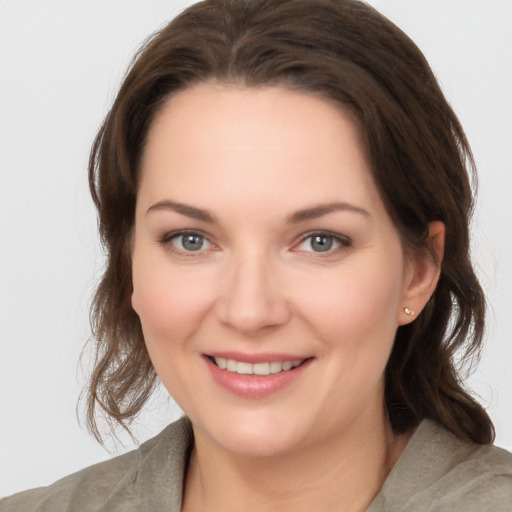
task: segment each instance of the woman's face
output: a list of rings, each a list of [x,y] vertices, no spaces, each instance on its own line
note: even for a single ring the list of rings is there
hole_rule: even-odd
[[[133,306],[140,318],[149,354],[161,381],[191,419],[197,435],[231,452],[249,455],[278,454],[374,427],[384,421],[383,375],[398,324],[404,323],[405,296],[412,277],[398,234],[376,189],[358,133],[348,116],[325,100],[277,87],[256,89],[204,84],[175,95],[164,106],[152,126],[143,160],[133,243]]]

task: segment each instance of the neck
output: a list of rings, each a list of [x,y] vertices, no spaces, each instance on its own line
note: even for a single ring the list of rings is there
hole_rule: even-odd
[[[205,439],[200,433],[196,433],[196,443],[192,453],[187,474],[183,511],[199,511],[210,512],[238,510],[262,512],[308,510],[323,512],[339,510],[342,503],[344,511],[364,511],[372,502],[404,448],[410,436],[395,437],[386,420],[365,429],[353,428],[337,439],[307,446],[283,455],[259,457],[248,457],[226,452],[221,448]]]

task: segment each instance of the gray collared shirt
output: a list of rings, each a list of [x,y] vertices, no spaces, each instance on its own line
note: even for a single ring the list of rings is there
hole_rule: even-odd
[[[433,422],[424,419],[416,431],[367,512],[512,512],[512,454],[495,446],[482,446],[463,442]],[[141,445],[139,449],[90,467],[64,478],[49,486],[25,491],[0,501],[0,512],[180,512],[183,492],[184,476],[193,439],[192,427],[188,418],[182,418],[165,429],[157,436]],[[345,509],[340,503],[340,512]]]

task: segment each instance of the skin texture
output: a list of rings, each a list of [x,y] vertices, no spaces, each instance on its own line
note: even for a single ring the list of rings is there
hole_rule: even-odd
[[[427,256],[405,254],[398,232],[387,213],[372,178],[358,132],[348,116],[323,99],[277,87],[252,89],[209,83],[185,90],[167,101],[152,126],[143,160],[133,240],[133,307],[140,317],[149,354],[161,381],[193,422],[196,442],[187,477],[184,509],[233,510],[332,510],[342,502],[348,510],[363,510],[375,496],[408,438],[396,439],[387,423],[383,398],[383,374],[398,325],[414,320],[403,312],[405,305],[419,313],[436,286],[439,269]],[[248,357],[264,354],[284,354],[293,359],[311,358],[298,377],[274,393],[258,398],[237,395],[219,385],[212,377],[205,355],[232,350]],[[442,259],[443,225],[433,222],[430,232],[438,257]],[[181,231],[194,232],[197,250],[187,250]],[[319,236],[333,248],[320,253],[311,236]],[[335,204],[339,207],[320,210],[316,206]]]

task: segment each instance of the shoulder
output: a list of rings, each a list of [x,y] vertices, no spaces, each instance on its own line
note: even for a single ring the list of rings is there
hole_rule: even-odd
[[[446,498],[439,500],[439,510],[463,510],[468,512],[490,510],[494,512],[510,512],[512,508],[512,453],[495,446],[488,446],[470,445],[466,448],[467,452],[466,457],[456,460],[453,469],[449,470],[439,482],[438,487],[446,492]]]
[[[91,466],[64,478],[47,487],[43,487],[27,490],[4,499],[0,503],[0,512],[42,511],[94,510],[94,506],[105,500],[117,485],[121,484],[129,491],[131,487],[130,483],[136,470],[137,462],[137,451],[133,451],[108,461]]]
[[[479,445],[462,441],[446,430],[433,422],[425,420],[418,428],[376,499],[375,508],[369,508],[372,512],[392,510],[423,512],[458,512],[478,512],[490,510],[494,512],[509,512],[512,508],[512,454],[495,446]]]
[[[161,480],[165,478],[167,487],[175,486],[175,496],[163,496],[169,501],[181,501],[181,489],[188,448],[192,438],[191,427],[186,418],[170,425],[155,437],[141,445],[138,449],[104,462],[91,466],[60,480],[49,486],[28,490],[3,499],[0,503],[0,512],[27,512],[116,511],[133,511],[143,509],[143,505],[149,505],[149,511],[155,505],[154,509],[158,509],[152,488],[162,484]]]

